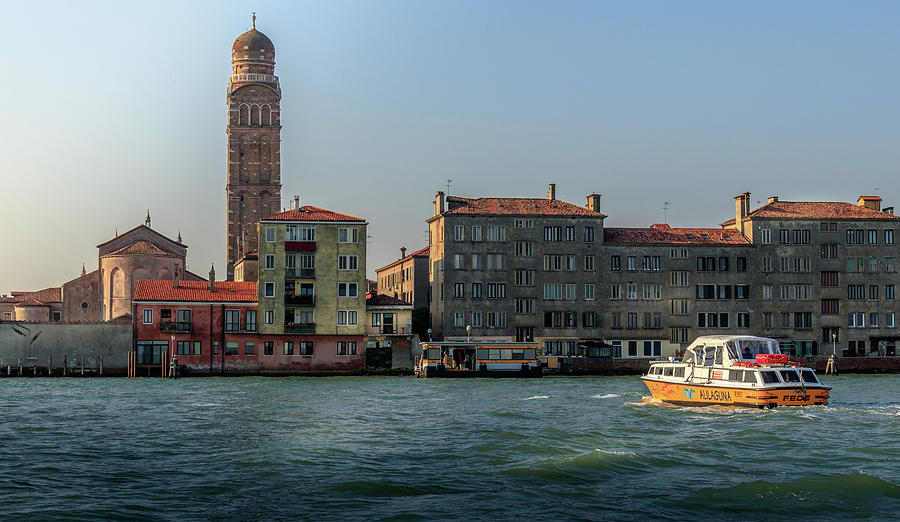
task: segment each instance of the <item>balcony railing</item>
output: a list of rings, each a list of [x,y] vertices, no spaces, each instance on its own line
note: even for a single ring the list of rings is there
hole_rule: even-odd
[[[369,326],[366,331],[367,335],[399,335],[404,336],[409,334],[408,328],[404,326],[386,326],[383,325],[379,326]]]
[[[315,269],[309,268],[286,268],[285,272],[286,278],[309,279],[315,279]]]
[[[306,252],[312,252],[316,251],[316,243],[309,241],[285,241],[285,250],[293,252],[299,251]]]
[[[313,306],[315,305],[315,296],[311,295],[285,295],[285,305]]]
[[[306,334],[315,334],[315,323],[307,323],[293,324],[287,323],[289,324],[285,324],[284,331],[285,333]]]
[[[192,332],[192,322],[180,322],[164,321],[160,323],[160,332]]]

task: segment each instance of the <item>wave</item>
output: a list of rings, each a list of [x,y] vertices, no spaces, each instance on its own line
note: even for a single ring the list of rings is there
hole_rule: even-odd
[[[194,407],[217,407],[224,406],[224,404],[218,403],[192,403],[191,406]]]
[[[601,399],[605,399],[621,397],[623,395],[613,393],[610,393],[602,395],[599,394],[591,396],[591,398]]]
[[[553,457],[515,466],[504,471],[508,474],[524,477],[530,477],[546,479],[579,481],[596,479],[606,475],[611,475],[641,473],[652,473],[660,469],[680,465],[680,462],[654,457],[650,457],[631,451],[604,450],[598,448],[588,453],[565,457]]]
[[[529,397],[525,399],[521,399],[524,400],[543,399],[549,399],[549,396],[543,395],[538,395],[540,396],[535,396]]]

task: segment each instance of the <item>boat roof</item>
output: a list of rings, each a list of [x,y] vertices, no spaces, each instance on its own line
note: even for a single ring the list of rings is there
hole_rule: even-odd
[[[422,342],[422,346],[428,346],[437,347],[448,346],[457,347],[461,346],[482,347],[531,347],[536,348],[537,344],[533,342],[518,342],[508,341],[486,340],[459,340],[457,341],[451,340],[439,342],[433,341],[426,341]]]
[[[777,340],[771,338],[748,335],[707,335],[698,337],[693,341],[692,345],[702,341],[705,343],[722,343],[734,340],[761,340],[777,342]]]

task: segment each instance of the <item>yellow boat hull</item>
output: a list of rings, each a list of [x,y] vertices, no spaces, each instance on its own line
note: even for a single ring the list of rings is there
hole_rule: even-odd
[[[746,407],[769,408],[777,406],[803,406],[827,404],[831,388],[812,387],[782,387],[771,389],[758,389],[736,388],[712,385],[700,385],[663,382],[644,378],[643,381],[649,390],[653,398],[667,403],[688,406],[726,405]]]

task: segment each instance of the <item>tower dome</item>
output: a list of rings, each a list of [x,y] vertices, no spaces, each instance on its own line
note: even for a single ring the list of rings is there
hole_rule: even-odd
[[[252,17],[252,28],[237,37],[232,46],[232,63],[235,74],[244,73],[263,73],[272,74],[275,62],[275,47],[271,40],[263,33],[255,28],[255,12]]]

